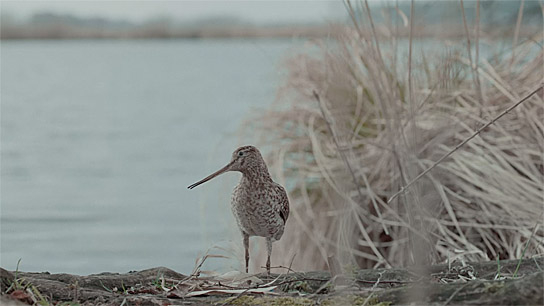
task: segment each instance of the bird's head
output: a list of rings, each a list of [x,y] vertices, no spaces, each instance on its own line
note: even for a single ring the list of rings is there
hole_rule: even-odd
[[[226,172],[231,171],[237,171],[242,172],[251,171],[254,169],[260,169],[263,165],[266,169],[262,156],[257,148],[253,146],[242,146],[237,149],[232,153],[232,157],[230,162],[224,167],[205,178],[187,187],[191,189],[212,179]]]
[[[235,150],[232,154],[230,165],[230,171],[238,171],[243,172],[255,166],[264,162],[262,157],[259,151],[256,147],[252,146],[242,146]]]

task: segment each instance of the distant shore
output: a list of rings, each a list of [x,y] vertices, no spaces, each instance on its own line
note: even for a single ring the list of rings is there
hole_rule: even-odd
[[[79,27],[60,24],[34,25],[30,24],[3,24],[0,31],[0,40],[46,39],[180,39],[232,38],[325,38],[336,33],[344,26],[340,25],[332,26],[328,24],[318,25],[251,26],[235,25],[176,28],[165,25],[150,25],[118,29],[94,27]],[[443,25],[435,26],[415,27],[412,34],[414,38],[462,39],[466,37],[463,28],[458,25],[447,26]],[[393,29],[383,26],[377,26],[376,31],[378,36],[385,38],[391,37],[408,38],[410,34],[409,28],[403,27]],[[486,37],[500,38],[511,37],[515,28],[508,26],[495,27],[481,28]],[[539,32],[541,28],[535,27],[523,27],[520,32],[520,37],[527,37]],[[363,35],[368,36],[372,35],[370,27]]]

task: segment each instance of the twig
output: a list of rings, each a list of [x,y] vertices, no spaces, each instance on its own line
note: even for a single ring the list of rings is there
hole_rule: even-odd
[[[371,293],[365,300],[362,305],[363,306],[367,305],[368,302],[371,298],[372,297],[374,296],[374,293]]]
[[[258,285],[251,286],[251,284],[250,283],[248,287],[229,286],[231,285],[221,284],[220,280],[219,282],[218,280],[218,286],[227,287],[227,288],[236,289],[255,289],[268,287],[274,285],[274,281],[275,283],[281,276],[282,275],[278,275],[276,278],[269,282],[261,285],[256,284]]]
[[[332,284],[338,279],[336,278],[338,277],[334,276],[322,285],[312,294],[307,298],[313,299],[316,296],[321,293],[323,293],[323,290],[330,286]]]
[[[226,288],[237,289],[254,289],[265,288],[271,286],[280,286],[282,285],[300,281],[312,281],[330,283],[332,279],[312,278],[305,278],[307,277],[284,280],[277,283],[279,276],[270,282],[263,284],[248,287],[244,287],[232,286],[220,283],[217,284]],[[413,281],[388,280],[379,280],[379,284],[410,284],[415,282]],[[377,280],[369,280],[355,279],[355,283],[372,284],[376,284]]]
[[[382,278],[383,274],[385,271],[381,271],[380,273],[379,271],[379,276],[377,280],[372,287],[372,289],[375,289],[377,287],[381,280],[381,276]]]
[[[471,68],[473,68],[473,64],[471,50],[471,46],[470,37],[467,24],[464,6],[463,4],[463,0],[460,0],[460,4],[462,16],[463,23],[466,36],[467,40],[467,47],[468,55],[470,62]]]
[[[223,303],[219,305],[222,306],[229,304],[233,304],[231,303],[238,299],[250,290],[252,288],[247,288],[247,289],[241,292],[235,297],[231,299],[228,299]]]
[[[539,222],[537,222],[534,227],[532,231],[531,235],[527,241],[525,246],[520,257],[513,275],[514,279],[516,277],[521,264],[523,258],[531,240],[536,232],[537,229],[539,225]],[[540,221],[542,217],[542,213],[539,218]]]
[[[295,271],[291,270],[292,265],[297,254],[298,253],[294,253],[289,265],[288,270],[289,271],[293,271],[293,272]]]
[[[207,254],[207,252],[206,251],[206,255],[200,258],[199,257],[200,262],[199,264],[195,266],[192,273],[184,279],[179,282],[178,284],[186,281],[187,280],[191,279],[192,277],[196,277],[200,276],[201,270],[200,270],[203,265],[208,258],[225,258],[225,256],[221,255],[211,254]]]
[[[460,287],[447,299],[443,305],[444,306],[446,306],[458,293],[470,284],[472,283],[468,282],[466,283]]]
[[[398,196],[403,193],[412,185],[444,160],[476,136],[481,133],[484,129],[488,127],[496,121],[528,99],[544,87],[542,84],[527,95],[511,106],[498,115],[467,138],[450,151],[443,156],[431,166],[421,173],[416,177],[409,182],[406,186],[401,187],[401,189],[390,197],[387,202],[388,204]]]
[[[352,6],[350,0],[346,0],[344,1],[343,2],[345,7],[348,12],[355,27],[361,39],[364,39],[364,36],[362,32],[361,31],[359,24],[355,15],[355,11]]]
[[[368,17],[370,22],[372,33],[373,39],[374,37],[376,47],[376,51],[382,67],[386,67],[383,58],[380,48],[378,36],[376,32],[375,27],[370,9],[369,5],[368,4],[368,0],[365,0],[364,2],[367,14]]]
[[[520,6],[518,12],[518,13],[514,35],[512,47],[512,55],[511,60],[509,66],[510,70],[512,66],[515,59],[515,55],[517,43],[518,42],[519,32],[521,24],[523,17],[524,0],[521,0]]]
[[[172,287],[177,288],[177,286],[186,282],[194,277],[197,277],[197,279],[200,275],[200,269],[208,257],[217,257],[220,255],[212,255],[206,254],[206,255],[202,257],[197,259],[198,261],[199,259],[201,260],[199,264],[195,266],[195,267],[190,275],[181,280],[180,280]]]
[[[408,83],[409,99],[411,114],[412,124],[416,125],[415,124],[415,119],[414,108],[413,103],[414,103],[413,99],[412,80],[412,51],[413,33],[414,11],[414,0],[411,1],[410,10],[410,23],[409,40],[409,44],[408,67]],[[415,134],[415,127],[413,130]]]
[[[101,280],[99,280],[99,282],[104,289],[110,293],[113,293],[113,290],[109,288],[108,288],[103,284]]]
[[[463,0],[460,0],[460,3],[463,23],[467,40],[467,48],[468,56],[473,76],[476,86],[476,90],[478,91],[479,95],[480,103],[483,103],[480,85],[478,77],[478,73],[476,67],[478,63],[474,63],[472,59],[471,46],[470,36],[466,19],[465,11],[463,3]],[[479,3],[478,1],[477,16],[477,22],[479,22]]]
[[[269,268],[273,269],[285,269],[289,272],[296,273],[298,272],[296,271],[291,268],[294,260],[297,254],[295,253],[292,258],[288,267],[282,265],[276,266],[275,267],[273,266]],[[261,266],[261,268],[266,268],[262,266]]]
[[[289,272],[297,273],[298,272],[294,270],[289,267],[284,266],[280,265],[278,266],[271,266],[270,269],[285,269]],[[261,268],[266,268],[265,266],[261,266]]]
[[[324,279],[307,278],[295,279],[285,280],[278,283],[274,283],[279,279],[279,275],[278,277],[270,282],[265,284],[257,285],[246,287],[233,286],[224,284],[218,282],[218,285],[224,287],[232,289],[257,289],[264,288],[272,286],[279,286],[281,285],[299,281],[314,281],[325,282],[328,280]]]
[[[331,275],[332,276],[334,277],[343,274],[341,269],[340,264],[337,258],[333,255],[332,255],[327,258],[327,261]]]
[[[477,0],[476,7],[476,17],[475,24],[476,22],[475,37],[475,63],[477,67],[479,64],[479,53],[480,21],[480,0]],[[476,87],[478,97],[483,105],[483,95],[478,69],[474,66],[473,71],[477,89]]]
[[[494,280],[500,279],[501,277],[501,269],[499,256],[497,256],[497,272],[494,278]]]
[[[544,271],[540,266],[537,261],[535,257],[532,258],[539,271],[543,272]]]
[[[377,285],[377,281],[382,284],[410,284],[415,282],[413,281],[406,281],[388,280],[380,280],[380,279],[373,281],[365,280],[361,280],[357,279],[356,282],[362,283],[369,284]]]

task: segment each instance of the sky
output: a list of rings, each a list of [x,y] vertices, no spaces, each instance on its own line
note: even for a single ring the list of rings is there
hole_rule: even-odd
[[[138,22],[158,16],[169,16],[182,21],[190,21],[198,19],[220,17],[233,17],[254,23],[281,23],[290,22],[305,23],[324,22],[336,20],[345,14],[345,9],[342,1],[315,1],[281,1],[277,0],[259,1],[229,1],[225,0],[207,1],[185,1],[181,0],[169,1],[129,1],[125,0],[109,1],[89,0],[57,1],[53,0],[31,1],[26,0],[10,1],[1,0],[2,14],[6,13],[15,18],[25,19],[38,12],[51,12],[63,14],[70,14],[80,17],[103,17]]]

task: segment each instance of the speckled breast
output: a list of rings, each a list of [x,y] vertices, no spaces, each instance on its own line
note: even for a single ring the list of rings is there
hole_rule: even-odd
[[[262,188],[252,188],[239,184],[233,191],[231,207],[236,220],[241,231],[245,232],[250,236],[270,237],[276,240],[280,239],[283,233],[284,227],[284,221],[280,218],[278,209],[279,203],[274,203],[274,196],[267,192],[266,186],[258,186]]]

